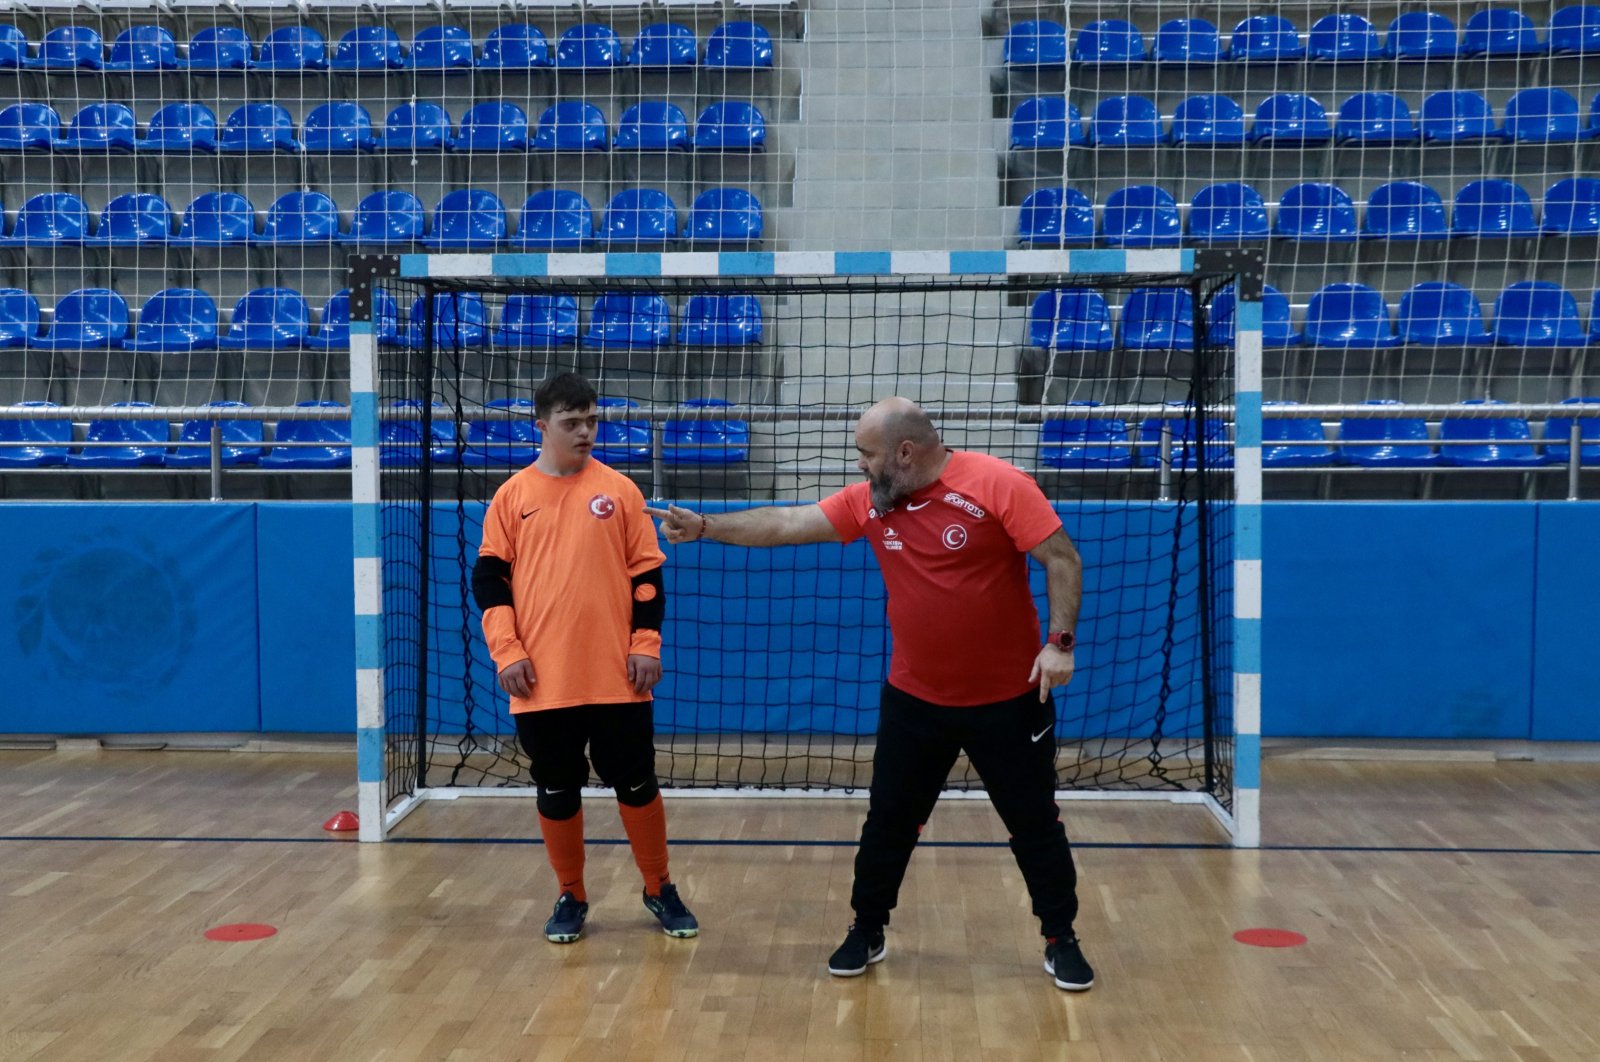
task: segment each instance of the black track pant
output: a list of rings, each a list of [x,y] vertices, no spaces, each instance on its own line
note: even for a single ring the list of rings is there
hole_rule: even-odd
[[[1010,846],[1025,881],[1044,936],[1053,938],[1070,935],[1077,912],[1076,873],[1071,851],[1055,802],[1054,702],[1039,703],[1036,690],[1007,701],[975,707],[946,707],[923,701],[886,684],[883,691],[868,811],[856,859],[852,903],[860,924],[887,924],[921,826],[927,820],[960,750],[965,750],[1011,836]]]

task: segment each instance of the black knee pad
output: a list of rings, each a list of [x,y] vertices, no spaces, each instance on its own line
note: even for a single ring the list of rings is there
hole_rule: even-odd
[[[581,809],[581,789],[575,786],[564,788],[551,792],[541,785],[537,789],[537,804],[540,815],[552,821],[564,821],[577,815]]]
[[[618,803],[632,807],[643,807],[650,804],[659,793],[658,781],[653,772],[641,778],[636,778],[629,782],[622,782],[615,786]]]

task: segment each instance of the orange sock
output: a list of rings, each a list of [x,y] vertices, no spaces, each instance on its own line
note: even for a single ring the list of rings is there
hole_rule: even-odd
[[[641,807],[634,807],[619,803],[619,811],[637,865],[643,878],[646,894],[659,895],[661,887],[669,882],[667,840],[663,799],[658,793],[650,803]]]
[[[552,820],[540,814],[539,821],[549,861],[557,877],[561,893],[571,891],[579,902],[588,902],[583,879],[585,852],[583,817],[581,809],[576,815],[566,820]]]

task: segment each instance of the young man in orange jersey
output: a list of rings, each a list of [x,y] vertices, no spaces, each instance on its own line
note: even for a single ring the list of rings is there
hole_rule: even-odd
[[[1049,690],[1072,679],[1075,629],[1081,597],[1081,562],[1057,515],[1031,477],[1008,463],[980,453],[946,450],[926,413],[904,398],[877,403],[858,421],[858,467],[867,478],[811,506],[759,508],[707,517],[682,508],[654,511],[670,544],[707,539],[748,546],[850,541],[866,535],[886,580],[893,649],[888,680],[883,690],[867,816],[855,862],[852,927],[827,966],[835,976],[856,976],[886,957],[885,930],[921,826],[929,817],[959,753],[965,750],[1011,835],[1011,846],[1046,939],[1045,968],[1062,990],[1087,991],[1095,978],[1073,932],[1077,906],[1075,865],[1055,801],[1055,716]],[[1029,554],[1046,568],[1051,624],[1044,646],[1026,571]]]
[[[483,539],[472,584],[500,685],[509,695],[520,742],[530,757],[541,831],[561,892],[543,931],[553,943],[578,941],[589,909],[584,883],[584,832],[580,791],[589,779],[590,760],[601,781],[615,790],[624,829],[644,882],[644,904],[670,937],[696,937],[699,926],[669,879],[665,815],[655,770],[651,689],[661,678],[661,626],[665,610],[661,552],[640,491],[627,477],[590,458],[598,428],[596,391],[583,377],[568,372],[544,382],[535,393],[535,414],[543,445],[536,461],[501,485],[485,514]]]

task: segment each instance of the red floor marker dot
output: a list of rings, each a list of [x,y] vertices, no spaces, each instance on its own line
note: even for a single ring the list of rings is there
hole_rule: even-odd
[[[1300,946],[1307,943],[1307,936],[1293,931],[1268,928],[1256,928],[1237,931],[1232,938],[1239,943],[1258,947],[1279,948]]]
[[[358,816],[353,812],[346,810],[341,810],[327,820],[323,825],[324,830],[332,832],[340,832],[355,831],[359,829],[359,823]]]
[[[263,924],[241,923],[220,925],[205,931],[204,936],[209,940],[221,942],[235,942],[259,940],[274,936],[278,932],[274,926]]]

